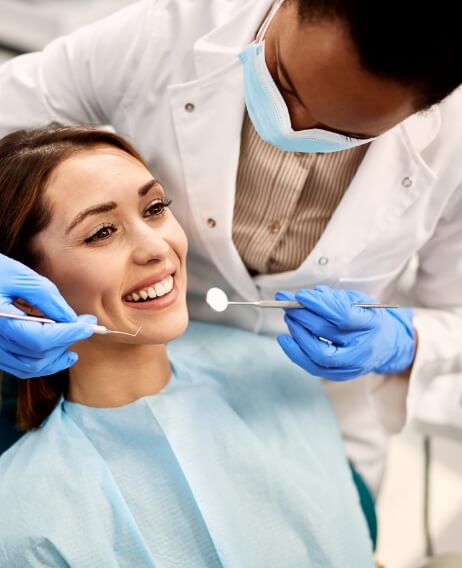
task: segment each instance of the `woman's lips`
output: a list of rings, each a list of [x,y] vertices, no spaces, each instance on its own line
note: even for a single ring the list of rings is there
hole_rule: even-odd
[[[176,271],[172,269],[166,270],[162,273],[157,275],[146,278],[130,288],[131,289],[122,294],[122,299],[129,295],[142,289],[155,286],[155,284],[159,283],[163,281],[170,276],[174,279]]]
[[[174,303],[177,299],[179,294],[177,289],[175,277],[174,278],[173,287],[171,291],[164,295],[155,298],[150,300],[135,302],[129,302],[123,299],[122,300],[123,304],[127,307],[132,308],[138,310],[159,310],[168,307]]]

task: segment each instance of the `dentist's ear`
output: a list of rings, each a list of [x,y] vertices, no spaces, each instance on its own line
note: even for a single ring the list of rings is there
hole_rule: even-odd
[[[46,315],[44,314],[30,303],[20,298],[16,298],[13,303],[17,308],[23,311],[27,315],[29,315],[39,317],[46,317]]]

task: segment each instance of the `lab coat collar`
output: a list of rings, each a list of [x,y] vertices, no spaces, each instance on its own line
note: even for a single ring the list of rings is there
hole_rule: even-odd
[[[255,298],[260,280],[275,279],[274,275],[251,279],[232,241],[232,224],[235,190],[235,178],[238,165],[241,128],[244,109],[242,71],[236,56],[254,37],[272,4],[272,0],[250,0],[241,2],[241,7],[233,13],[227,22],[198,40],[194,48],[198,77],[195,81],[169,87],[171,107],[188,190],[191,210],[202,246],[208,251],[220,271],[228,281],[245,299]],[[414,115],[381,137],[372,144],[360,169],[314,250],[297,270],[277,275],[276,279],[295,281],[298,277],[306,283],[307,270],[319,281],[338,268],[338,263],[349,262],[413,202],[421,191],[434,181],[434,174],[424,161],[421,153],[438,134],[441,119],[438,108],[431,111]],[[190,115],[184,112],[184,103],[191,99],[198,110]],[[198,134],[211,126],[214,135],[206,136],[198,146]],[[321,268],[318,262],[321,257],[331,258],[329,265]],[[211,163],[215,166],[204,176],[203,163]],[[412,179],[412,187],[403,187],[405,178]],[[217,229],[207,228],[208,217]]]
[[[294,271],[273,275],[263,275],[256,278],[256,284],[263,287],[270,286],[282,288],[291,286],[300,287],[320,282],[328,282],[352,263],[368,245],[381,238],[392,225],[435,180],[435,174],[425,162],[421,153],[436,135],[439,129],[438,111],[436,117],[417,116],[395,127],[372,143],[361,165],[321,237],[305,261]],[[312,281],[307,281],[308,274]]]
[[[234,12],[224,25],[219,26],[197,40],[194,46],[194,56],[197,75],[199,79],[204,76],[209,75],[221,69],[236,60],[237,55],[254,40],[257,31],[273,3],[273,0],[241,0],[239,9],[232,8]]]
[[[402,123],[373,142],[349,188],[316,248],[320,247],[319,255],[325,255],[322,251],[325,247],[335,251],[334,255],[340,263],[349,263],[370,243],[386,233],[387,229],[435,180],[435,174],[425,162],[421,153],[434,137],[439,129],[438,123],[433,120],[415,116],[406,124]],[[339,242],[338,235],[349,235]]]
[[[197,40],[194,46],[194,56],[198,79],[218,71],[235,61],[238,54],[250,43],[254,40],[257,32],[265,17],[273,4],[275,0],[243,0],[240,7],[224,24],[217,27]],[[401,125],[416,152],[421,152],[431,143],[439,131],[441,123],[440,108],[436,105],[429,110],[417,113],[405,120]]]
[[[403,134],[407,137],[412,149],[420,153],[424,151],[427,146],[433,141],[439,132],[441,127],[441,112],[439,106],[436,105],[427,111],[421,111],[411,116],[402,123],[401,127]]]

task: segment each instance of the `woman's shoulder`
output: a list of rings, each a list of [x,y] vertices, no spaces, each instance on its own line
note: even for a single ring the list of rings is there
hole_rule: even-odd
[[[26,529],[34,519],[50,510],[50,505],[64,479],[68,484],[76,474],[76,465],[80,458],[85,442],[76,427],[65,415],[60,403],[44,423],[36,430],[27,433],[0,457],[0,500],[2,511],[0,518],[0,534],[5,535],[15,519],[14,528],[17,534],[19,526]]]
[[[7,484],[12,483],[17,484],[24,483],[27,477],[40,465],[47,465],[46,454],[43,453],[50,440],[50,431],[53,427],[54,422],[53,417],[60,409],[55,409],[47,420],[37,429],[26,433],[11,447],[0,456],[0,495],[7,490]]]
[[[58,433],[60,429],[60,435],[65,434],[60,427],[61,417],[61,408],[58,406],[39,429],[27,433],[23,436],[8,450],[0,458],[0,502],[4,511],[6,506],[11,505],[11,512],[22,508],[37,502],[41,495],[49,492],[53,482],[53,456],[59,452]],[[6,515],[0,515],[0,528],[3,521],[7,521]]]
[[[0,565],[18,565],[20,559],[25,561],[27,548],[31,548],[35,541],[32,537],[37,531],[36,523],[40,516],[40,511],[46,511],[53,491],[53,474],[52,463],[49,459],[51,446],[50,432],[54,421],[50,421],[57,409],[39,429],[27,433],[0,457],[0,500],[2,512],[0,516]]]
[[[40,428],[25,435],[0,458],[0,500],[2,513],[0,517],[0,565],[28,566],[45,565],[38,561],[38,557],[49,565],[58,565],[59,543],[72,548],[73,535],[69,532],[71,528],[74,535],[79,531],[85,534],[90,523],[94,521],[91,512],[98,508],[102,517],[105,512],[105,493],[102,487],[110,488],[108,492],[113,491],[112,479],[100,456],[83,433],[66,413],[61,402]],[[81,519],[76,526],[69,520],[73,518]]]

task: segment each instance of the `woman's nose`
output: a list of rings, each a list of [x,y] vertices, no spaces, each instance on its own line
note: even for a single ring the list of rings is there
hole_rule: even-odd
[[[151,228],[147,227],[148,230],[139,231],[136,237],[136,242],[134,242],[133,257],[135,262],[139,264],[145,264],[151,262],[164,260],[168,255],[170,251],[170,246],[163,236]]]

